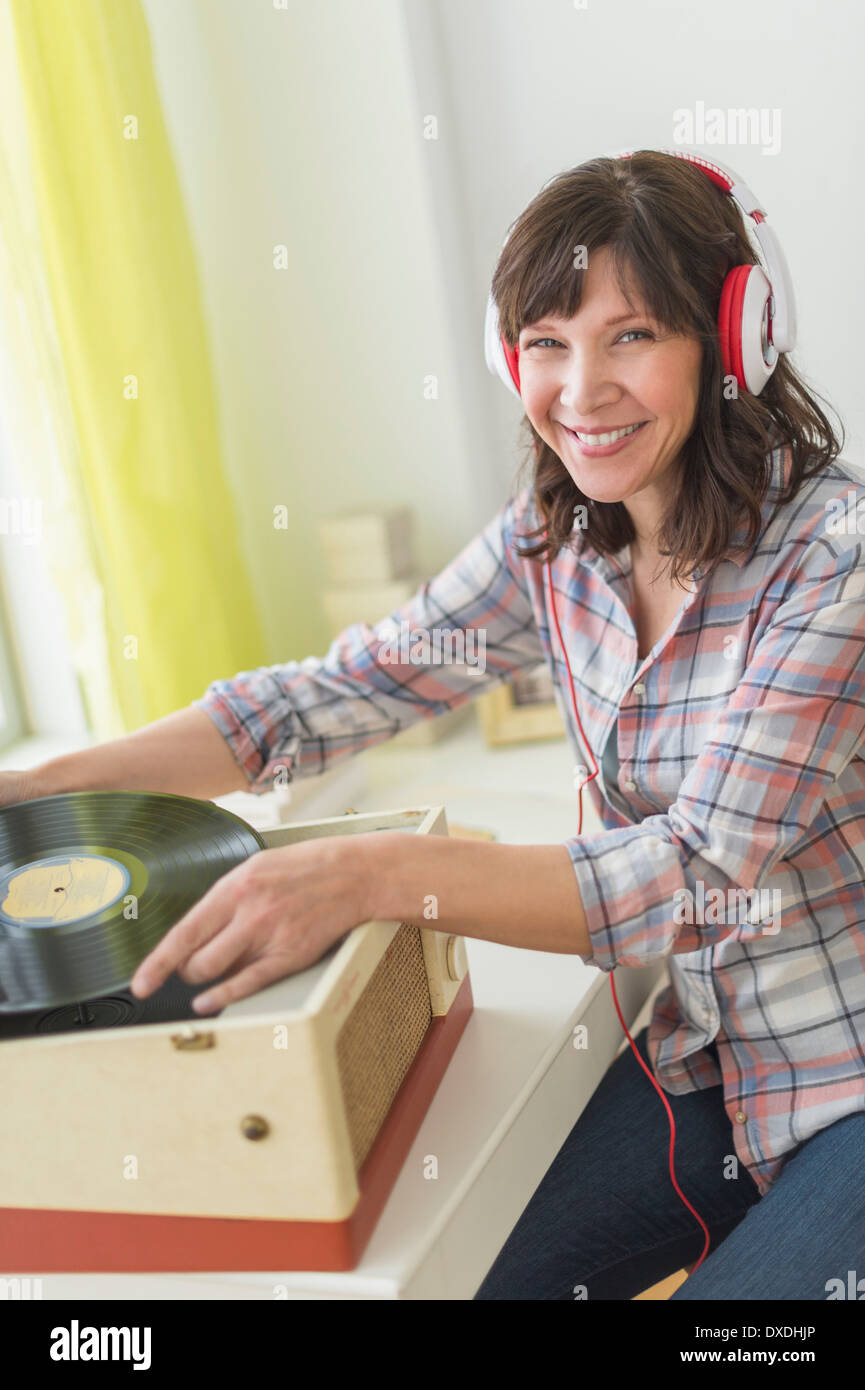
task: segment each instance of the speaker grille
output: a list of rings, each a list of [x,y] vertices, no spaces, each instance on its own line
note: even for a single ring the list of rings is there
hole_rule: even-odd
[[[419,927],[402,924],[341,1028],[337,1040],[337,1060],[356,1171],[361,1168],[431,1023],[432,1011]]]

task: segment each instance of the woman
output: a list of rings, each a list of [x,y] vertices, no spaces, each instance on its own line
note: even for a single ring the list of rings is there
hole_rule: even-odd
[[[196,1000],[200,1010],[213,1010],[311,962],[360,920],[393,919],[533,949],[577,953],[606,971],[668,958],[671,979],[637,1045],[664,1087],[677,1122],[677,1178],[709,1227],[713,1250],[676,1298],[825,1298],[829,1280],[865,1267],[865,1186],[859,1161],[865,1136],[865,762],[865,567],[856,526],[830,530],[827,520],[865,500],[865,489],[837,458],[841,447],[813,396],[783,356],[758,396],[723,372],[716,324],[721,287],[729,268],[756,261],[733,203],[701,171],[674,156],[644,151],[626,160],[594,159],[549,183],[514,224],[492,286],[504,341],[519,352],[519,388],[534,448],[534,477],[442,572],[379,625],[351,625],[325,654],[215,681],[195,704],[120,740],[5,777],[5,800],[93,788],[138,788],[208,797],[315,774],[425,717],[435,717],[544,659],[550,665],[577,759],[597,751],[605,775],[586,784],[605,829],[555,846],[513,846],[385,833],[263,851],[223,877],[140,965],[132,988],[148,994],[175,968],[190,983],[224,979]],[[701,1255],[703,1233],[670,1184],[663,1107],[629,1049],[611,1068],[551,1166],[479,1291],[478,1298],[627,1298]],[[483,632],[487,667],[409,662],[394,655],[393,629]],[[742,918],[738,894],[771,888],[773,912]],[[572,672],[582,737],[564,701]]]

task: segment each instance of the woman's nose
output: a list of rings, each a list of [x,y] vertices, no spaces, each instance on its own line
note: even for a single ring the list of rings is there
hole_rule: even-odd
[[[574,356],[563,370],[559,397],[561,405],[581,419],[587,419],[596,413],[601,406],[615,402],[622,392],[599,358],[592,359],[585,356],[578,358]]]

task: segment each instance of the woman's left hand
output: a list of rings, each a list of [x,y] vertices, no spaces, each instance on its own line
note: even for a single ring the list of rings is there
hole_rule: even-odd
[[[370,843],[376,837],[365,835],[316,839],[258,852],[219,878],[139,965],[129,987],[137,997],[147,997],[175,970],[187,984],[205,983],[231,971],[227,979],[192,1000],[196,1012],[213,1012],[317,961],[342,936],[371,917]]]

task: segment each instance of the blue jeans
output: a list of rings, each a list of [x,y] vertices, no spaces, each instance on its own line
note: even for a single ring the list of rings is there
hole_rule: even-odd
[[[476,1300],[627,1300],[699,1258],[706,1237],[677,1195],[668,1174],[669,1125],[663,1104],[628,1046],[611,1066],[553,1161],[476,1294]],[[731,1124],[724,1109],[721,1085],[667,1098],[676,1123],[675,1168],[679,1186],[709,1227],[711,1242],[704,1264],[673,1294],[673,1300],[826,1300],[828,1280],[839,1279],[847,1286],[862,1278],[861,1296],[865,1294],[865,1111],[832,1123],[795,1149],[764,1198],[741,1162],[736,1178],[724,1178],[725,1157],[735,1153]],[[634,1039],[645,1061],[648,1029]]]

